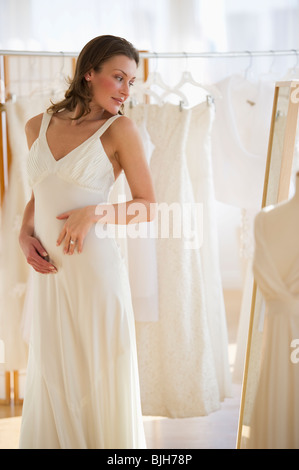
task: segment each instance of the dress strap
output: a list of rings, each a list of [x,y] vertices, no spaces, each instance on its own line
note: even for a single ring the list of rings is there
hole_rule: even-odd
[[[100,137],[110,126],[117,118],[121,117],[121,115],[119,114],[117,114],[108,119],[99,129],[96,134],[97,134],[97,137]]]
[[[40,129],[39,134],[39,136],[44,135],[46,132],[49,125],[49,123],[52,117],[52,114],[46,111],[43,115]],[[122,115],[118,114],[117,114],[108,119],[98,130],[96,133],[96,136],[99,137],[103,134],[114,121]]]
[[[51,114],[46,111],[43,115],[41,124],[40,128],[39,135],[40,136],[46,133],[48,126],[52,116],[52,114]]]

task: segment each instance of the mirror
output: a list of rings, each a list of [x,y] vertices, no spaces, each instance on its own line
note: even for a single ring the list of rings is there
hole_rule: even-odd
[[[299,103],[299,80],[284,82],[276,82],[275,88],[267,158],[265,173],[263,197],[261,207],[279,203],[289,198],[290,186],[292,175],[296,137]],[[261,352],[263,332],[263,322],[264,302],[260,291],[252,277],[253,285],[247,347],[244,368],[238,430],[237,441],[237,448],[246,448],[246,444],[250,431],[250,420],[253,406],[255,399],[261,361]]]

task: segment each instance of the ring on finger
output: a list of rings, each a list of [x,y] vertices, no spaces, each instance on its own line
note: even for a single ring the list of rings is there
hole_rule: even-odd
[[[75,245],[76,242],[74,240],[70,240],[70,245]]]

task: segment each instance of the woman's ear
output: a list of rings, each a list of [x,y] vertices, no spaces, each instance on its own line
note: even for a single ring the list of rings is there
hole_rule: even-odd
[[[92,71],[87,72],[84,76],[85,80],[88,82],[91,80],[92,76]]]

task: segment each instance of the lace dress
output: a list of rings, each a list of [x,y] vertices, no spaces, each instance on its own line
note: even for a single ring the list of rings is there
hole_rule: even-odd
[[[156,242],[158,283],[159,317],[157,321],[136,323],[138,357],[143,414],[165,416],[174,418],[206,415],[220,408],[220,400],[228,391],[222,377],[228,373],[226,333],[222,328],[223,314],[219,278],[214,286],[215,303],[220,303],[212,314],[207,302],[204,269],[212,269],[212,266],[204,266],[201,250],[187,244],[187,237],[174,238],[170,230],[170,237],[164,238],[160,225]],[[158,204],[168,204],[179,203],[183,209],[195,201],[186,155],[191,126],[194,139],[197,118],[194,109],[180,111],[178,106],[169,103],[162,106],[154,105],[138,105],[129,111],[129,115],[140,125],[145,125],[154,148],[150,161],[150,165]],[[224,344],[224,358],[220,358],[218,352],[214,351],[214,334],[219,338],[221,350]],[[210,331],[209,314],[215,315],[214,333]],[[210,123],[211,116],[205,112],[204,120]],[[193,228],[195,226],[195,214],[190,213]],[[195,159],[200,156],[194,155]]]

